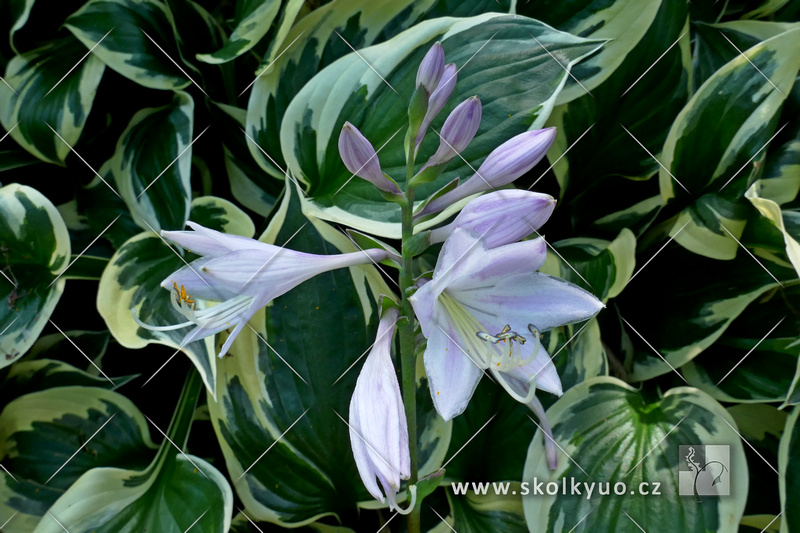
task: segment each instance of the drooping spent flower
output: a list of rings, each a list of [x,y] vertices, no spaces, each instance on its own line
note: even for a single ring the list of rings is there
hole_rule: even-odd
[[[555,139],[556,129],[552,127],[539,130],[528,131],[513,137],[492,151],[471,178],[451,191],[444,194],[428,203],[416,216],[419,217],[438,212],[458,201],[474,194],[506,185],[514,181],[535,166],[545,155]]]
[[[432,94],[438,85],[444,71],[445,59],[443,48],[440,42],[436,42],[428,51],[419,66],[416,78],[416,85],[422,85],[425,89],[428,95]]]
[[[516,189],[505,189],[485,194],[472,200],[463,208],[454,221],[447,225],[431,230],[430,244],[443,242],[458,228],[469,230],[482,236],[487,248],[493,248],[518,241],[538,230],[552,214],[556,203],[555,199],[550,195]]]
[[[373,146],[359,130],[349,122],[345,122],[341,131],[338,143],[339,153],[347,169],[355,175],[370,182],[380,190],[394,194],[401,194],[397,184],[386,176],[381,169],[377,154]]]
[[[360,476],[365,486],[372,496],[382,502],[388,500],[390,508],[404,514],[413,509],[415,492],[411,489],[412,499],[411,505],[404,511],[398,507],[396,497],[402,480],[410,477],[409,437],[404,406],[391,356],[392,339],[398,316],[397,309],[392,308],[385,310],[379,324],[376,340],[363,366],[356,383],[350,405],[349,420],[351,447]]]
[[[233,327],[232,332],[222,347],[219,356],[225,355],[236,337],[250,318],[269,302],[317,274],[340,268],[381,261],[387,258],[389,253],[379,248],[337,255],[319,255],[304,253],[238,236],[224,234],[192,222],[187,222],[192,231],[161,231],[163,237],[202,256],[198,259],[174,272],[161,282],[161,286],[169,291],[173,308],[188,320],[171,326],[154,326],[143,323],[137,316],[135,308],[131,310],[134,318],[140,326],[150,330],[163,331],[195,326],[183,339],[182,346]]]
[[[428,343],[423,358],[436,411],[447,421],[464,411],[483,372],[489,370],[511,396],[525,404],[531,401],[537,388],[560,395],[562,391],[559,376],[539,338],[541,331],[592,318],[604,305],[591,294],[563,280],[537,272],[546,258],[546,244],[542,238],[510,244],[489,249],[480,235],[464,229],[456,229],[444,243],[431,280],[416,291],[410,300]]]

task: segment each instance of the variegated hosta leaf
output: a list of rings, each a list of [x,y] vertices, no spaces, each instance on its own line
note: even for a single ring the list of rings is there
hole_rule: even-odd
[[[741,236],[746,217],[740,198],[752,171],[746,166],[769,140],[775,130],[777,113],[794,82],[800,63],[800,55],[793,52],[800,46],[800,27],[757,44],[722,67],[701,86],[673,124],[664,147],[659,180],[663,200],[689,205],[677,219],[671,233],[679,244],[696,253],[717,259],[733,259],[739,246],[736,240]]]
[[[468,178],[491,151],[512,136],[543,125],[567,76],[567,68],[603,44],[559,32],[539,22],[521,17],[489,14],[465,19],[439,18],[423,22],[388,41],[347,55],[315,76],[297,95],[287,109],[281,128],[281,146],[289,171],[305,182],[313,199],[311,214],[381,236],[399,237],[400,207],[387,203],[370,183],[360,179],[353,179],[341,161],[337,146],[340,130],[345,121],[350,121],[377,147],[384,146],[379,156],[382,169],[402,183],[406,175],[402,133],[407,127],[407,100],[413,91],[417,67],[432,44],[441,40],[447,60],[459,66],[459,82],[447,105],[434,122],[416,160],[420,168],[439,145],[437,132],[450,111],[467,97],[478,94],[483,105],[483,120],[473,141],[438,179],[419,188],[417,194],[421,200],[458,176]],[[548,51],[533,44],[532,35],[546,46]],[[562,67],[548,52],[561,58]]]
[[[0,121],[13,139],[34,156],[46,162],[63,164],[72,147],[77,143],[91,109],[105,67],[101,61],[87,52],[86,46],[70,35],[43,47],[12,58],[3,77],[6,83],[0,83]]]
[[[35,0],[8,0],[0,6],[0,12],[7,20],[12,22],[9,32],[9,43],[14,52],[19,53],[14,44],[14,33],[25,25],[28,19]]]
[[[737,50],[744,51],[761,42],[798,27],[797,23],[774,22],[750,20],[735,20],[717,24],[697,23],[694,28],[696,65],[694,71],[693,85],[697,88],[701,85],[720,68],[740,54]]]
[[[119,191],[136,223],[144,230],[182,230],[189,215],[191,199],[191,151],[194,111],[194,101],[188,93],[176,92],[170,105],[158,108],[147,108],[136,113],[118,141],[115,153],[110,162],[110,167]]]
[[[153,457],[155,447],[150,439],[146,421],[132,402],[120,394],[99,388],[79,386],[55,387],[25,395],[9,403],[0,415],[0,460],[13,477],[4,474],[0,482],[0,516],[7,518],[16,512],[14,518],[2,529],[9,533],[30,533],[58,498],[82,475],[91,469],[121,464],[144,468]]]
[[[617,217],[617,225],[609,229],[607,218],[603,227],[617,233],[625,226],[640,235],[661,207],[661,198],[653,199],[658,190],[652,176],[658,172],[658,163],[650,154],[658,155],[673,121],[688,100],[691,74],[691,57],[688,18],[688,3],[682,0],[663,0],[655,19],[637,45],[609,77],[591,92],[554,109],[547,125],[557,127],[556,139],[548,154],[560,187],[559,196],[567,201],[560,207],[569,209],[574,225],[578,228],[605,217]]]
[[[796,209],[782,210],[777,200],[789,201],[794,199],[800,186],[800,173],[796,172],[800,169],[800,165],[793,161],[786,165],[784,175],[780,177],[758,180],[746,191],[745,196],[758,211],[764,217],[778,229],[783,236],[786,254],[796,272],[800,275],[800,221],[800,212]],[[796,149],[791,151],[795,156],[800,150],[800,141],[796,140],[792,143]]]
[[[17,184],[10,184],[0,189],[0,315],[0,368],[8,366],[33,345],[50,317],[63,291],[65,281],[59,278],[66,268],[71,251],[69,235],[63,219],[53,204],[43,195],[33,188]]]
[[[198,54],[197,58],[202,61],[214,64],[224,63],[232,60],[251,49],[267,33],[281,6],[281,2],[277,0],[241,0],[236,2],[236,10],[233,21],[234,29],[224,46],[220,49],[213,52]]]
[[[192,370],[189,380],[185,386],[169,428],[155,458],[146,468],[126,461],[117,462],[133,468],[94,468],[83,474],[52,506],[33,533],[54,533],[66,530],[75,533],[130,533],[146,531],[165,533],[183,533],[193,528],[211,533],[227,533],[230,527],[233,504],[232,491],[225,477],[214,467],[202,459],[183,453],[191,426],[199,393],[203,386],[198,374]]]
[[[501,490],[508,490],[506,495],[494,493],[493,488],[502,486],[498,483],[489,488],[486,494],[477,494],[471,484],[468,493],[455,494],[452,488],[447,491],[447,497],[451,510],[451,517],[447,517],[452,529],[461,533],[480,533],[488,531],[502,531],[506,533],[524,533],[528,532],[523,511],[522,487],[520,482],[511,482]],[[445,527],[437,529],[437,533],[445,533],[452,530]],[[440,512],[444,517],[445,513]]]
[[[800,407],[796,406],[789,416],[780,442],[778,467],[779,471],[779,480],[781,507],[781,533],[789,533],[800,527],[800,508],[794,504],[793,497],[800,488],[800,425],[798,421],[800,414]]]
[[[233,518],[230,531],[232,533],[263,533],[273,526],[265,522],[259,522],[251,520],[247,514],[240,513]],[[315,522],[297,530],[304,533],[356,533],[353,529],[345,527],[333,526],[317,522]]]
[[[178,348],[189,329],[168,331],[152,331],[139,327],[132,317],[131,308],[135,308],[140,319],[146,323],[158,326],[164,326],[186,321],[171,307],[169,293],[159,285],[162,281],[195,257],[173,246],[167,246],[160,236],[149,232],[144,232],[126,241],[113,256],[100,281],[97,302],[98,310],[115,339],[124,346],[130,348],[141,348],[152,342]],[[193,209],[189,219],[193,220],[196,211],[200,223],[219,231],[252,237],[255,229],[248,216],[227,200],[213,197],[200,197],[192,203]],[[202,340],[186,344],[180,349],[188,355],[201,375],[212,396],[216,395],[216,351],[212,336]]]
[[[612,527],[615,532],[661,531],[666,527],[671,531],[703,531],[736,532],[747,499],[748,471],[743,446],[730,415],[710,397],[693,388],[672,388],[660,398],[648,399],[637,390],[614,378],[605,377],[587,381],[570,390],[547,412],[559,450],[557,470],[551,471],[542,452],[543,434],[539,430],[531,443],[523,477],[530,493],[523,497],[523,505],[529,531],[549,532],[573,530],[577,533],[602,530]],[[694,497],[692,488],[698,466],[691,470],[681,449],[682,445],[695,447],[695,461],[701,459],[699,467],[720,477],[721,488],[729,487],[729,495]],[[728,445],[728,463],[725,470],[702,461],[702,454],[708,445]],[[557,483],[557,495],[538,494],[550,482]],[[569,494],[573,483],[578,483],[581,494]],[[583,483],[596,484],[589,497]],[[559,493],[563,482],[567,488],[567,495]],[[679,493],[679,487],[689,490],[686,496]],[[601,487],[610,495],[598,495]],[[651,494],[645,496],[639,492],[643,489]]]
[[[575,66],[572,73],[579,82],[569,79],[567,85],[558,97],[557,104],[561,105],[583,96],[604,82],[620,65],[625,58],[636,46],[651,26],[662,3],[662,0],[619,0],[611,2],[596,0],[559,0],[557,1],[518,2],[517,13],[535,18],[566,32],[586,38],[611,40],[597,54]]]
[[[392,294],[372,265],[322,273],[281,296],[250,322],[254,329],[245,328],[233,344],[230,356],[218,362],[218,401],[208,405],[234,487],[250,519],[296,526],[309,523],[325,515],[341,515],[355,511],[355,502],[371,500],[358,475],[350,448],[348,425],[337,414],[347,421],[351,394],[362,363],[361,357],[374,340],[378,317],[377,294]],[[328,254],[355,251],[342,233],[323,223],[303,216],[294,186],[288,186],[286,197],[261,240],[281,244],[291,238],[290,248],[304,252]],[[443,455],[436,448],[448,445],[445,438],[420,428],[430,457]]]
[[[633,274],[636,260],[636,238],[630,230],[624,228],[614,241],[588,238],[574,238],[555,242],[553,246],[561,257],[555,254],[548,254],[546,261],[540,270],[545,273],[565,279],[593,293],[604,302],[619,295]]]
[[[248,142],[252,155],[266,171],[283,181],[285,168],[279,135],[280,126],[289,103],[305,84],[318,72],[352,50],[345,43],[359,49],[392,37],[425,15],[437,3],[432,0],[395,0],[391,2],[377,3],[371,0],[337,0],[312,11],[298,22],[284,39],[285,44],[272,49],[268,64],[261,66],[250,97],[247,114],[247,135],[256,142]],[[262,148],[269,156],[262,153]]]
[[[191,83],[187,76],[172,60],[179,62],[180,58],[167,7],[162,3],[155,0],[91,0],[66,20],[65,26],[88,48],[95,47],[92,53],[116,72],[145,87],[156,89],[182,89]]]
[[[747,306],[769,290],[779,286],[779,280],[791,279],[795,272],[783,265],[761,258],[757,261],[746,253],[739,254],[721,268],[719,262],[692,254],[679,247],[663,250],[632,282],[630,286],[617,301],[621,318],[628,322],[623,327],[632,340],[635,348],[626,355],[625,367],[630,381],[643,381],[672,371],[671,366],[676,369],[692,359],[714,343]]]

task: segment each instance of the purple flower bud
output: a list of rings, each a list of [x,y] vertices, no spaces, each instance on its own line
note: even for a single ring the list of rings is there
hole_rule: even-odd
[[[382,172],[376,151],[369,141],[365,138],[357,128],[348,122],[345,122],[340,135],[338,145],[340,155],[347,169],[354,174],[370,182],[379,189],[390,193],[399,194],[400,192],[396,184],[389,180]]]
[[[421,216],[437,212],[458,201],[471,195],[487,190],[504,186],[514,181],[532,168],[544,157],[555,138],[556,128],[552,127],[544,129],[525,132],[514,137],[504,143],[491,152],[477,171],[470,179],[453,190],[431,201],[417,216]]]
[[[556,201],[551,195],[514,189],[491,192],[470,201],[462,210],[453,222],[445,226],[432,230],[430,234],[430,244],[443,242],[458,228],[469,230],[481,236],[489,249],[516,242],[538,230],[550,217],[555,207]]]
[[[436,152],[427,163],[428,166],[447,162],[460,153],[467,147],[474,137],[480,124],[482,111],[481,103],[477,96],[473,96],[460,104],[451,112],[444,124],[440,133],[440,145]]]
[[[446,104],[455,87],[457,79],[457,69],[455,64],[446,64],[438,85],[431,95],[428,104],[427,110],[416,138],[415,151],[418,151],[420,145],[430,124]]]
[[[445,58],[443,48],[440,42],[436,42],[430,49],[425,56],[420,64],[417,74],[416,81],[417,86],[422,84],[429,96],[435,90],[441,79],[444,70]]]

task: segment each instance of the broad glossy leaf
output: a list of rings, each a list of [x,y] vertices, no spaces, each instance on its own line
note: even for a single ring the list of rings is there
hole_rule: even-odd
[[[46,162],[63,164],[72,147],[77,143],[92,107],[96,92],[105,68],[102,62],[87,52],[86,48],[74,37],[67,36],[46,46],[15,57],[10,61],[4,76],[5,83],[0,83],[0,121],[13,139],[34,156]]]
[[[91,0],[66,20],[65,26],[88,48],[95,47],[92,53],[108,66],[120,74],[147,88],[176,90],[188,86],[191,82],[186,75],[173,61],[179,62],[180,58],[167,7],[163,3],[152,0]]]
[[[739,246],[736,241],[741,235],[745,218],[739,198],[752,171],[745,168],[772,136],[780,107],[793,85],[800,63],[800,56],[793,52],[800,46],[800,27],[761,42],[730,61],[704,83],[676,119],[665,142],[659,179],[662,197],[666,201],[689,206],[676,221],[671,233],[677,242],[693,252],[717,259],[733,259]],[[690,225],[683,231],[677,232],[687,221]]]
[[[788,533],[800,526],[800,508],[793,504],[792,494],[796,494],[800,487],[800,446],[800,425],[797,420],[800,416],[800,407],[795,406],[787,420],[783,435],[780,442],[778,467],[779,471],[779,483],[782,518],[780,533]]]
[[[4,475],[0,483],[0,516],[9,517],[14,511],[18,513],[3,530],[9,533],[30,533],[52,505],[82,475],[89,470],[119,464],[144,467],[153,458],[155,447],[150,439],[146,421],[131,401],[118,393],[94,387],[67,386],[53,388],[25,395],[9,403],[0,414],[0,459],[14,478]]]
[[[63,292],[65,281],[57,277],[66,269],[71,250],[68,231],[60,214],[49,200],[35,189],[20,184],[11,184],[0,188],[0,259],[3,275],[0,279],[0,331],[4,332],[0,338],[0,368],[7,366],[28,350],[36,340],[47,322]]]
[[[193,371],[183,392],[171,424],[155,458],[145,467],[123,461],[118,462],[130,468],[94,468],[83,474],[52,506],[33,533],[54,533],[66,530],[76,533],[130,533],[148,531],[163,533],[184,533],[190,529],[212,533],[227,533],[230,527],[233,504],[233,494],[225,477],[207,461],[183,452],[193,418],[198,395],[203,385],[197,373]]]
[[[136,113],[118,141],[114,155],[109,163],[116,185],[134,220],[144,230],[182,230],[189,215],[191,200],[191,149],[194,113],[194,101],[188,93],[176,92],[171,103],[164,107],[144,109]]]
[[[136,308],[139,318],[146,323],[160,326],[169,325],[185,321],[170,305],[168,292],[159,286],[162,280],[196,257],[165,243],[160,236],[149,232],[143,232],[127,240],[111,259],[100,281],[97,300],[98,310],[115,339],[122,345],[129,348],[141,348],[150,343],[163,344],[177,349],[188,330],[152,331],[139,327],[132,317],[131,308]],[[250,218],[226,199],[202,197],[192,202],[197,208],[198,217],[206,226],[219,231],[235,233],[247,237],[253,237],[254,229]],[[200,373],[212,396],[215,396],[217,356],[213,336],[202,340],[189,343],[181,349],[192,361]]]
[[[489,14],[465,19],[438,18],[421,23],[386,42],[346,56],[316,75],[297,95],[287,109],[281,128],[281,146],[289,170],[307,185],[313,204],[312,214],[382,236],[399,237],[399,207],[386,203],[371,184],[363,180],[352,178],[339,157],[337,142],[340,130],[345,121],[351,121],[377,148],[385,145],[379,156],[382,169],[402,184],[406,173],[402,133],[407,127],[407,98],[413,91],[417,67],[433,42],[442,41],[447,61],[460,66],[459,81],[447,105],[434,122],[417,158],[420,168],[439,144],[434,130],[438,131],[450,111],[468,96],[477,95],[482,99],[483,119],[474,140],[438,179],[419,188],[418,197],[423,199],[457,177],[468,178],[491,151],[512,136],[528,130],[542,127],[567,76],[567,72],[541,47],[531,45],[531,34],[547,47],[549,52],[562,58],[567,68],[599,47],[601,43],[574,37],[527,18]]]
[[[337,414],[347,420],[350,398],[360,367],[360,358],[373,341],[378,317],[377,295],[392,293],[371,265],[322,273],[278,298],[250,322],[254,329],[245,328],[231,347],[232,356],[218,361],[218,402],[208,404],[234,486],[250,519],[295,526],[306,525],[325,515],[343,516],[355,510],[355,502],[372,500],[361,483],[350,450],[348,426]],[[261,240],[280,244],[289,239],[293,250],[329,254],[355,250],[341,231],[304,216],[292,185]],[[448,444],[440,432],[420,429],[423,436],[423,466],[430,458],[444,455],[437,449]]]
[[[625,58],[636,46],[651,26],[662,3],[661,0],[618,0],[609,2],[605,0],[541,0],[533,2],[518,2],[517,13],[540,20],[560,30],[585,38],[610,40],[597,54],[575,66],[572,73],[579,82],[569,79],[565,88],[558,97],[558,106],[585,95],[604,82],[620,65]],[[683,8],[678,8],[677,12],[683,12]]]
[[[447,496],[451,507],[452,521],[452,529],[461,533],[479,533],[489,531],[502,531],[508,533],[524,533],[528,531],[523,514],[522,495],[523,491],[519,482],[513,482],[506,486],[508,495],[497,494],[490,488],[487,494],[477,494],[472,490],[465,494],[455,495],[452,489],[447,491]],[[499,488],[501,484],[493,485]]]
[[[0,11],[6,18],[6,20],[11,22],[11,26],[9,30],[9,41],[10,45],[15,52],[20,53],[14,46],[14,33],[25,25],[28,19],[35,0],[8,0],[0,7]]]
[[[251,49],[267,33],[281,6],[281,2],[277,0],[243,0],[236,2],[236,10],[233,23],[235,28],[222,48],[213,52],[198,54],[198,59],[208,63],[217,64],[230,61]]]
[[[576,533],[612,529],[619,533],[663,530],[736,532],[747,496],[748,470],[742,442],[734,429],[735,424],[729,414],[709,396],[693,388],[673,388],[661,397],[648,400],[636,389],[615,378],[605,377],[587,381],[568,391],[548,412],[555,439],[560,445],[558,470],[550,471],[540,450],[543,445],[543,434],[538,431],[531,443],[523,477],[529,484],[530,495],[522,499],[528,530],[546,532],[573,529]],[[714,475],[723,471],[723,486],[730,485],[730,495],[717,497],[703,496],[699,502],[690,492],[695,475],[681,455],[680,445],[719,445],[729,445],[729,463],[726,471],[713,470]],[[580,495],[551,495],[534,493],[537,483],[557,482],[559,490],[565,478],[568,493],[572,483],[596,482],[592,496],[588,498],[585,488]],[[660,490],[660,496],[637,494],[644,482],[646,491]],[[679,485],[688,482],[689,496],[679,496]],[[622,495],[615,495],[613,488],[620,482],[625,488]],[[608,496],[600,496],[598,487],[607,484]],[[708,466],[709,471],[718,465]]]

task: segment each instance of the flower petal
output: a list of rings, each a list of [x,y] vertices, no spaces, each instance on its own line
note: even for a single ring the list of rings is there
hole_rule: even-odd
[[[475,290],[447,291],[457,300],[470,309],[474,316],[481,324],[513,321],[518,324],[532,324],[541,331],[589,319],[598,313],[604,306],[594,295],[564,280],[537,272],[508,277],[486,290]]]
[[[186,224],[195,231],[162,231],[161,235],[166,239],[175,243],[187,250],[202,256],[216,256],[240,249],[259,249],[265,245],[256,240],[236,235],[225,234],[218,231],[203,227],[199,224],[190,221]]]
[[[538,347],[538,351],[536,356],[533,361],[525,365],[517,367],[505,373],[511,377],[526,385],[533,379],[535,379],[535,385],[537,389],[546,391],[561,396],[563,392],[559,375],[549,355],[543,345],[537,341]],[[526,356],[530,355],[535,346],[534,341],[530,340],[523,346]]]
[[[427,345],[424,355],[424,362],[430,389],[435,408],[446,422],[464,411],[475,390],[482,375],[482,370],[464,352],[459,345],[454,342],[457,338],[453,327],[446,323],[441,325],[445,330],[436,325],[428,339]]]
[[[547,252],[547,246],[543,238],[538,238],[533,240],[514,243],[488,250],[482,239],[479,245],[473,248],[472,256],[464,268],[458,269],[449,280],[447,292],[460,301],[457,293],[464,291],[485,291],[498,284],[503,283],[510,277],[534,272],[542,266],[546,258]]]

